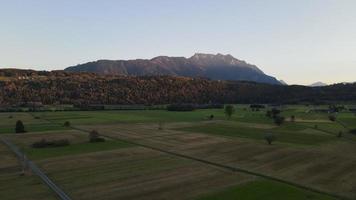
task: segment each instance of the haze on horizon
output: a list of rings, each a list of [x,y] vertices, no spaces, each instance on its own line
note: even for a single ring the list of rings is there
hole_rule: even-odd
[[[222,0],[170,1],[161,0],[145,1],[136,0],[128,1],[107,0],[103,1],[95,0],[91,1],[79,0],[64,1],[42,0],[31,1],[9,0],[0,0],[0,68],[28,68],[40,70],[63,69],[77,64],[100,59],[124,59],[151,58],[159,55],[191,57],[195,52],[230,54],[237,58],[256,65],[267,74],[283,80],[290,84],[308,84],[318,81],[329,83],[356,81],[356,12],[356,0],[301,0],[287,1],[279,0],[261,1],[257,0],[243,1]]]

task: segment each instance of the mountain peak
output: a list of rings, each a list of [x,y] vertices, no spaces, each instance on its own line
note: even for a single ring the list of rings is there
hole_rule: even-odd
[[[224,54],[219,53],[215,54],[199,53],[196,53],[191,57],[188,59],[231,59],[238,60],[229,54],[224,55]]]
[[[283,85],[289,85],[283,80],[279,80],[279,82]]]
[[[208,54],[200,53],[196,53],[191,57],[188,59],[194,62],[200,63],[204,65],[236,65],[247,64],[246,62],[239,60],[233,57],[232,55],[228,54],[225,55],[220,53],[216,54]]]
[[[320,87],[327,86],[327,84],[319,81],[314,83],[309,85],[311,87]]]
[[[194,77],[204,77],[216,80],[240,80],[276,84],[281,84],[276,79],[263,73],[257,66],[249,64],[244,61],[239,60],[228,54],[225,55],[220,53],[214,54],[195,53],[192,57],[187,58],[183,57],[177,57],[161,56],[155,57],[149,60],[140,59],[132,60],[123,60],[100,62],[92,62],[67,68],[64,70],[69,71],[93,72],[101,74],[114,74],[139,76],[152,75],[168,75]]]

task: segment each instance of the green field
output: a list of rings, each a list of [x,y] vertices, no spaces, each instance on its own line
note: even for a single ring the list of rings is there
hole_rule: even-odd
[[[325,133],[321,131],[315,130],[298,125],[293,123],[287,124],[281,127],[267,128],[252,128],[250,124],[249,126],[242,125],[239,123],[216,123],[212,124],[207,124],[199,126],[187,127],[179,130],[212,134],[226,136],[248,138],[258,140],[264,140],[265,133],[272,133],[276,137],[279,142],[294,144],[309,145],[313,145],[327,142],[335,139],[335,136],[330,135]]]
[[[53,130],[68,130],[68,128],[63,126],[62,124],[58,124],[52,123],[44,119],[43,119],[36,117],[30,113],[0,113],[0,134],[3,133],[15,133],[15,125],[17,120],[21,120],[24,123],[25,129],[28,132],[52,131]]]
[[[328,195],[317,193],[319,191],[352,199],[356,199],[356,154],[356,136],[347,132],[356,126],[356,115],[346,112],[337,113],[337,122],[331,122],[328,118],[328,114],[311,112],[314,107],[300,106],[283,106],[281,115],[286,118],[286,122],[280,126],[275,125],[272,119],[266,117],[266,109],[251,111],[247,105],[236,105],[236,112],[227,120],[223,109],[209,109],[186,112],[172,112],[161,110],[119,111],[93,111],[0,113],[0,137],[6,137],[26,153],[28,157],[41,167],[49,177],[74,199],[168,199],[240,199],[244,200],[257,199],[336,199]],[[0,181],[0,199],[23,199],[21,195],[25,195],[30,199],[51,199],[51,192],[36,176],[20,176],[15,173],[7,173],[7,159],[0,161],[2,175]],[[42,139],[50,140],[69,139],[70,146],[35,149],[30,145]],[[101,136],[106,138],[105,142],[89,143],[88,135],[91,130],[97,130]],[[22,120],[28,133],[14,134],[16,120]],[[277,139],[269,146],[264,138],[266,134],[273,134]],[[71,127],[63,127],[65,121],[71,122]],[[229,168],[241,169],[247,172],[236,172]],[[273,177],[273,180],[260,177],[262,175]],[[293,184],[309,188],[310,190],[301,189]],[[291,115],[295,116],[295,123],[289,120]],[[341,138],[336,136],[341,130],[343,134]],[[207,119],[211,115],[215,115],[213,120]],[[24,192],[15,194],[16,189]],[[11,162],[17,161],[14,156]],[[7,150],[7,156],[12,154]]]

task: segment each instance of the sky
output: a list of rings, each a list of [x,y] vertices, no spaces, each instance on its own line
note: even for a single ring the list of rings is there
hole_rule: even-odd
[[[123,59],[150,58],[161,55],[191,57],[195,52],[230,54],[237,58],[256,65],[267,74],[283,80],[290,84],[308,84],[318,81],[329,83],[356,81],[356,0],[185,0],[20,0],[0,0],[0,68],[28,68],[40,70],[53,70],[100,59]]]

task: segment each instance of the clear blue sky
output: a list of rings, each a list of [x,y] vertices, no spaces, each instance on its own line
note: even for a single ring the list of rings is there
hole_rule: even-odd
[[[0,0],[0,67],[10,67],[52,70],[100,59],[118,59],[151,58],[158,55],[183,56],[189,57],[196,52],[231,54],[235,57],[257,65],[266,73],[290,83],[307,84],[317,81],[329,83],[348,81],[356,81],[356,0],[350,0],[209,0],[68,0]]]

